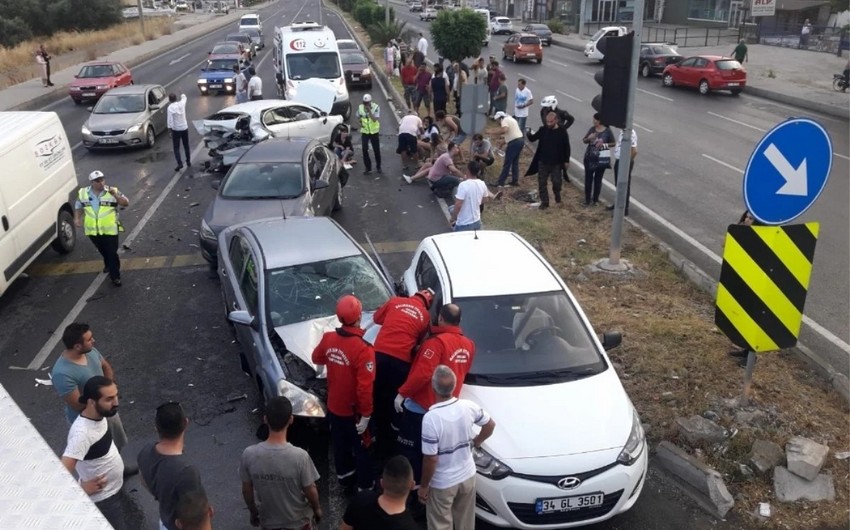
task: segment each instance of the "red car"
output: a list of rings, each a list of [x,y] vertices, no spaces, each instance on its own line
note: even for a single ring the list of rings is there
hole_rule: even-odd
[[[69,95],[76,104],[80,104],[84,101],[92,101],[97,100],[110,89],[133,84],[132,72],[122,64],[115,62],[91,62],[83,65],[81,69],[69,86]]]
[[[543,52],[540,38],[536,34],[530,33],[513,33],[503,45],[503,60],[511,59],[515,63],[519,60],[535,60],[539,63],[542,63],[543,56]]]
[[[720,56],[710,56],[706,55],[687,58],[675,64],[669,65],[663,70],[662,77],[663,85],[667,87],[682,86],[697,87],[702,95],[706,95],[715,90],[728,90],[734,95],[741,94],[746,84],[746,72],[741,64],[733,58]]]

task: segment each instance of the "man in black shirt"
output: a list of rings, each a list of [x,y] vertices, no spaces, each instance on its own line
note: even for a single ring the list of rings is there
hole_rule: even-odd
[[[547,181],[551,176],[553,192],[556,204],[561,202],[562,168],[570,160],[570,145],[566,129],[559,126],[557,114],[551,112],[546,115],[545,125],[540,127],[536,132],[527,131],[527,135],[530,141],[540,141],[526,175],[538,174],[538,187],[540,199],[540,209],[544,210],[549,207],[549,199],[547,187]]]
[[[387,461],[382,474],[381,483],[383,493],[379,496],[376,492],[369,490],[358,493],[351,502],[345,512],[340,530],[419,530],[411,514],[406,511],[406,503],[409,493],[414,488],[413,471],[411,465],[404,456],[395,456]]]
[[[185,429],[188,424],[188,419],[179,403],[169,402],[157,407],[155,423],[160,442],[147,444],[139,453],[138,462],[143,485],[150,491],[159,504],[161,528],[169,530],[180,530],[175,521],[177,507],[181,500],[181,496],[188,492],[204,492],[198,471],[183,455]]]

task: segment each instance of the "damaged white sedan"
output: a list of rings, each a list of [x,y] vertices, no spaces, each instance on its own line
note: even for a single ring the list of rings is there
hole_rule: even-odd
[[[363,305],[362,328],[372,327],[372,314],[393,295],[390,283],[374,262],[345,230],[329,217],[297,217],[284,219],[268,219],[233,225],[219,235],[218,273],[220,277],[227,319],[233,324],[236,337],[241,346],[240,360],[243,370],[254,379],[264,399],[284,395],[292,402],[294,416],[321,419],[326,415],[327,382],[324,373],[319,373],[310,358],[323,333],[341,326],[334,313],[337,300],[345,294],[355,294]]]

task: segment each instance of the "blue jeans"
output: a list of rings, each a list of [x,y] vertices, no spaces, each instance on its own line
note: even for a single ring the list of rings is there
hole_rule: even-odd
[[[519,174],[519,158],[523,148],[524,142],[523,138],[518,138],[509,142],[506,147],[505,152],[504,164],[498,179],[498,185],[504,185],[509,171],[511,172],[512,179],[511,182],[514,186],[518,184]]]
[[[480,220],[473,223],[465,225],[456,225],[453,229],[454,232],[468,231],[481,230],[481,222]]]
[[[444,175],[435,181],[431,182],[431,187],[432,191],[436,192],[442,189],[446,189],[450,190],[460,184],[461,179],[453,175]]]
[[[524,134],[525,134],[526,127],[527,117],[518,117],[514,116],[519,126],[520,131]]]

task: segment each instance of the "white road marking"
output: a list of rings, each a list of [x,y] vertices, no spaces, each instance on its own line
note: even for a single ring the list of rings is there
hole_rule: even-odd
[[[569,68],[569,65],[566,64],[558,61],[552,60],[551,59],[547,61],[549,62],[566,68]]]
[[[707,154],[702,154],[703,157],[715,162],[741,174],[745,171],[714,157]]]
[[[537,81],[529,76],[525,75],[520,75],[517,77],[521,77],[529,81],[536,82],[538,82]]]
[[[582,71],[582,73],[583,73],[590,76],[594,76],[595,74],[595,72],[586,71]]]
[[[187,57],[188,57],[192,54],[191,53],[187,53],[177,58],[170,61],[168,65],[173,65],[180,62]]]
[[[761,132],[767,132],[767,130],[735,119],[709,111],[706,113],[717,118],[723,119],[736,124],[742,126]]]
[[[669,102],[673,102],[674,100],[673,99],[644,89],[638,88],[636,88],[636,90]]]
[[[646,132],[653,133],[654,131],[635,122],[633,122],[633,126],[637,128],[639,128],[646,131]]]
[[[98,274],[63,320],[55,329],[32,361],[28,364],[27,369],[32,370],[39,370],[43,364],[58,344],[62,333],[67,326],[76,321],[79,316],[88,303],[107,278],[105,274]],[[129,247],[145,227],[179,181],[187,169],[182,169],[173,175],[171,179],[154,202],[148,209],[135,227],[127,236],[121,244]],[[200,142],[192,153],[192,158],[197,160],[198,156],[204,149],[204,143]],[[123,254],[123,245],[118,253]]]
[[[578,98],[560,90],[557,90],[555,91],[562,95],[567,97],[580,103],[583,102],[582,100]]]

